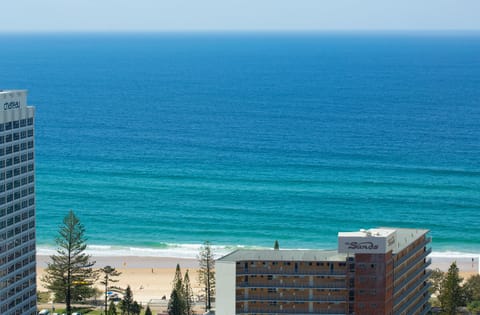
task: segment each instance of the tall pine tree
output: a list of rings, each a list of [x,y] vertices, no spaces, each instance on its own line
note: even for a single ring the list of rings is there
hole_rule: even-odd
[[[143,315],[152,315],[152,312],[149,306],[148,304],[145,310],[145,314]]]
[[[198,278],[200,286],[204,288],[206,296],[205,305],[205,310],[207,311],[211,309],[211,302],[213,297],[215,293],[215,286],[214,255],[210,244],[207,240],[200,249],[199,255],[197,257],[199,261],[199,265]]]
[[[173,289],[172,294],[171,292],[170,298],[168,304],[168,315],[184,315],[184,306],[181,298],[176,289]]]
[[[113,267],[109,266],[106,266],[99,271],[103,274],[101,284],[104,285],[104,302],[105,314],[109,314],[107,313],[108,299],[107,293],[111,288],[111,283],[116,282],[118,282],[118,280],[113,278],[121,275],[121,273],[117,271]]]
[[[132,309],[133,311],[133,305],[134,301],[133,298],[133,294],[129,285],[128,285],[126,289],[122,300],[121,301],[120,309],[122,310],[122,315],[131,315],[133,314]]]
[[[458,307],[464,305],[464,293],[462,288],[461,283],[463,279],[459,277],[459,270],[455,262],[453,262],[450,267],[442,282],[441,286],[441,290],[438,298],[441,304],[444,314],[455,315]]]
[[[108,312],[105,314],[112,315],[117,315],[116,307],[114,301],[111,301],[109,307]]]
[[[185,314],[188,315],[192,315],[193,313],[193,303],[194,305],[193,298],[193,292],[190,281],[189,276],[188,270],[187,270],[184,277],[183,284],[183,290],[184,288],[183,296],[185,304]]]
[[[66,305],[66,314],[71,315],[71,303],[74,301],[80,301],[95,294],[92,286],[96,278],[96,273],[92,268],[95,262],[91,261],[91,257],[84,252],[86,248],[85,228],[80,222],[71,209],[66,217],[64,218],[63,223],[60,227],[59,234],[55,240],[57,246],[56,255],[50,256],[51,262],[48,263],[44,277],[41,279],[49,290],[53,292],[56,300],[64,301]]]
[[[180,266],[181,265],[177,264],[175,273],[174,278],[172,283],[173,289],[177,291],[177,293],[181,295],[183,291],[182,275]]]

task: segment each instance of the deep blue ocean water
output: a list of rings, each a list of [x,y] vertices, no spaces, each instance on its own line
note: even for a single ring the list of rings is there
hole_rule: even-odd
[[[90,245],[101,251],[183,255],[206,239],[219,246],[272,246],[277,238],[282,248],[336,248],[337,232],[382,226],[430,228],[435,252],[480,253],[480,33],[383,34],[351,33],[219,34],[20,34],[0,35],[0,89],[29,89],[29,104],[36,106],[37,239],[40,250],[52,247],[61,221],[69,209],[73,209],[85,225]]]

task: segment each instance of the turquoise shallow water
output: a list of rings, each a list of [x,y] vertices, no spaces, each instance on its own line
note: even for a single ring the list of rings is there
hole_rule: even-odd
[[[86,227],[92,249],[105,253],[192,256],[198,243],[208,240],[219,246],[269,246],[277,239],[284,248],[335,248],[337,232],[380,226],[420,227],[430,229],[435,252],[480,253],[480,58],[480,34],[204,34],[0,35],[2,42],[7,44],[0,52],[0,88],[28,88],[30,103],[36,106],[37,196],[38,245],[41,250],[50,249],[61,219],[69,209],[74,209]]]

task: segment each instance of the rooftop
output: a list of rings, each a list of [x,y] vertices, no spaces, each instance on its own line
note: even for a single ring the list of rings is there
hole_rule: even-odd
[[[239,249],[218,259],[218,261],[232,262],[243,261],[346,261],[347,253],[340,253],[335,250],[312,250],[308,249],[302,250],[283,249],[277,250],[271,249],[245,250]],[[392,241],[388,246],[388,251],[392,250],[394,254],[399,252],[416,240],[429,232],[427,229],[412,229],[402,228],[380,227],[371,229],[352,232],[339,232],[337,236],[342,237],[367,238],[371,239],[376,237],[385,239],[391,239]]]
[[[21,94],[26,92],[26,90],[4,90],[0,89],[0,95],[5,95],[14,93]]]
[[[413,229],[399,228],[395,228],[397,235],[395,247],[393,250],[393,253],[398,253],[414,241],[423,235],[427,234],[430,231],[427,229]]]
[[[241,261],[345,261],[347,255],[343,254],[339,254],[337,251],[331,250],[276,250],[272,249],[254,250],[245,250],[239,249],[218,259],[218,261],[234,261],[232,262]]]

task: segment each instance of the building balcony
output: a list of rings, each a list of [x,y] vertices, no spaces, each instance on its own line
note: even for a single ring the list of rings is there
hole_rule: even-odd
[[[410,310],[409,313],[415,313],[421,311],[420,315],[421,314],[427,314],[430,310],[430,305],[427,303],[429,303],[430,295],[428,294],[420,300],[415,307]],[[427,307],[422,311],[423,306],[425,306],[425,305],[429,306]]]
[[[411,270],[411,267],[417,264],[421,261],[425,259],[432,251],[432,249],[430,248],[426,251],[420,256],[415,259],[409,263],[399,272],[395,272],[396,270],[395,268],[394,273],[395,271],[394,278],[394,282],[401,277],[408,271]],[[425,264],[424,268],[428,267],[431,263],[431,259],[428,259],[425,263]]]
[[[339,302],[346,303],[346,296],[314,296],[310,297],[294,296],[281,296],[283,297],[276,296],[254,295],[249,294],[248,297],[242,296],[237,296],[235,300],[239,302],[250,301],[255,301],[278,302],[318,302],[322,303],[323,302],[328,303],[335,302]]]
[[[397,314],[402,314],[405,310],[411,306],[411,303],[404,303],[403,306],[396,310],[396,306],[400,304],[406,297],[411,295],[413,293],[417,296],[421,296],[425,293],[427,292],[430,287],[430,285],[425,285],[420,291],[416,292],[415,293],[410,290],[406,292],[399,297],[395,299],[394,306],[394,313]],[[421,301],[426,300],[425,304],[427,302],[428,302],[430,296],[428,293]],[[422,305],[424,304],[423,302]]]
[[[303,289],[323,289],[342,290],[346,290],[346,283],[337,284],[333,283],[318,284],[309,285],[311,284],[304,284],[282,283],[271,281],[267,282],[258,283],[243,283],[237,284],[237,288],[280,288]]]
[[[236,315],[249,315],[253,314],[262,315],[287,314],[298,315],[308,315],[317,314],[340,315],[345,315],[345,310],[339,311],[341,310],[315,310],[311,313],[307,311],[303,310],[297,310],[299,311],[291,310],[277,310],[260,308],[250,309],[246,312],[236,312]]]
[[[428,245],[431,241],[431,237],[427,237],[424,242],[423,242],[410,251],[412,254],[417,252],[421,249]],[[394,267],[396,268],[398,267],[411,257],[411,255],[407,255],[397,260],[399,261],[394,262]],[[430,250],[431,252],[431,249]]]
[[[411,275],[402,281],[402,282],[395,286],[394,295],[396,294],[405,286],[412,280],[420,275],[418,272]],[[427,281],[430,276],[432,271],[431,270],[427,270],[425,274],[420,276],[422,277],[421,278],[415,282],[415,284],[411,286],[415,286],[423,282]]]
[[[237,275],[274,275],[297,276],[316,276],[314,275],[321,276],[328,276],[345,277],[347,273],[346,269],[341,271],[329,270],[323,270],[301,271],[295,272],[291,270],[272,270],[257,268],[250,268],[247,270],[243,269],[241,270],[237,270]]]

